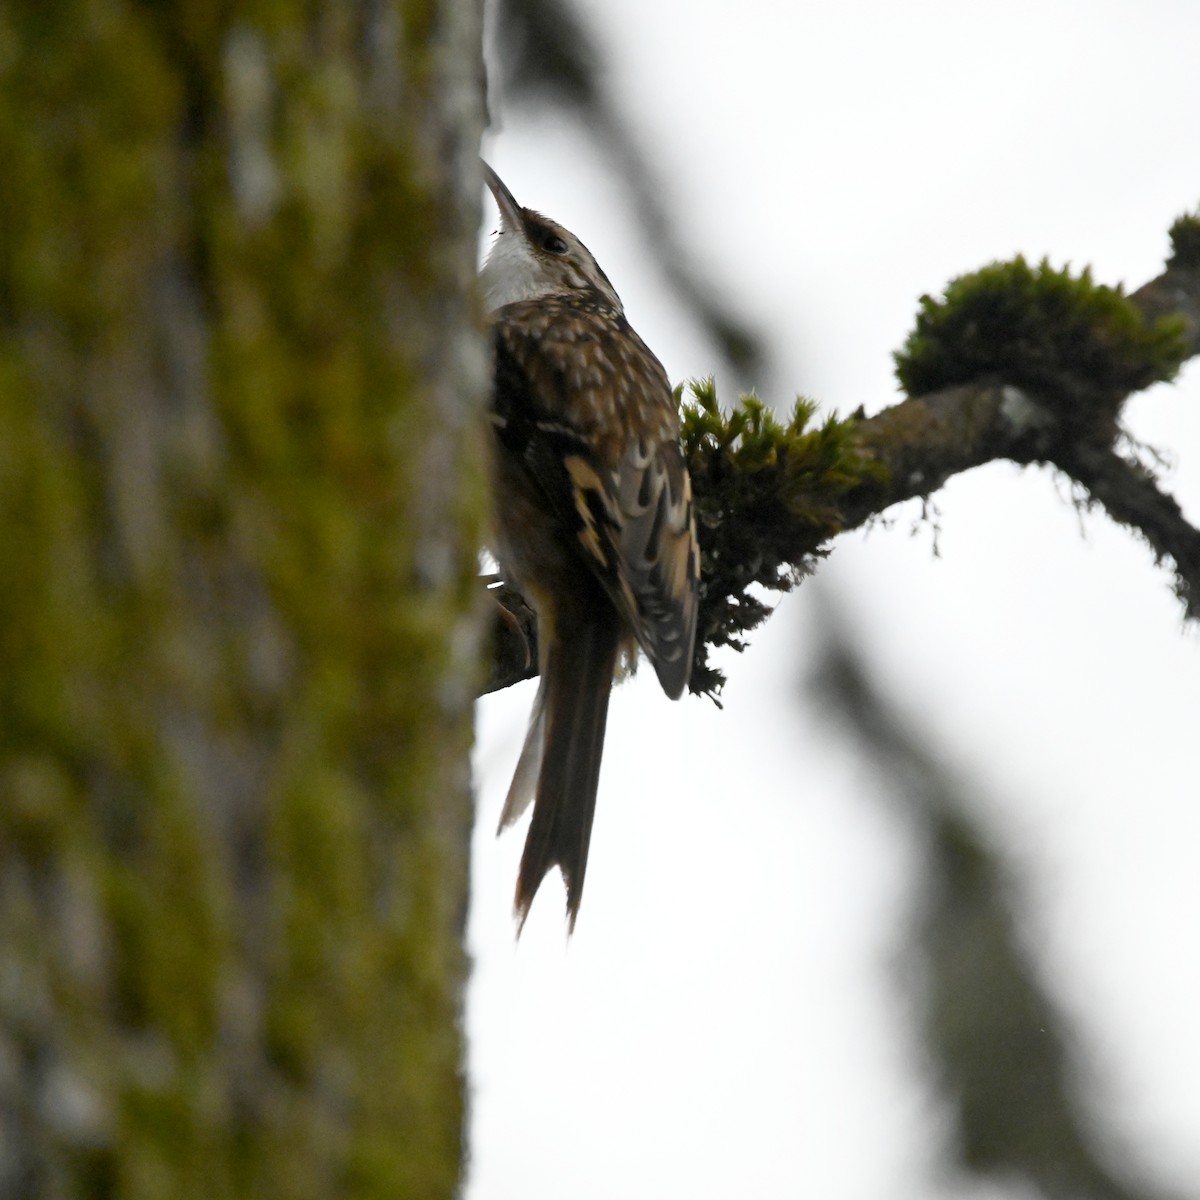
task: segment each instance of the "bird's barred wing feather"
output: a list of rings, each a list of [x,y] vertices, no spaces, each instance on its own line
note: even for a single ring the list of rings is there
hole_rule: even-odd
[[[543,300],[535,306],[513,305],[500,311],[496,327],[497,380],[495,417],[505,449],[519,455],[558,518],[629,623],[669,696],[680,696],[689,677],[695,629],[699,565],[690,482],[678,436],[678,413],[664,370],[620,315],[602,305],[550,304]],[[613,322],[620,322],[619,337],[611,337]]]
[[[636,611],[635,629],[668,695],[678,697],[686,686],[690,671],[696,620],[698,559],[690,481],[677,436],[667,441],[636,440],[627,450],[620,461],[611,490],[606,491],[606,502],[615,503],[620,531],[618,545],[627,592],[632,594]]]

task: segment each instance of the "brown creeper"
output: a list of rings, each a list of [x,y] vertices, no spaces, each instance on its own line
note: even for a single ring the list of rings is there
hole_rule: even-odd
[[[556,864],[564,876],[571,929],[580,905],[596,798],[610,690],[619,661],[644,650],[668,696],[678,699],[689,681],[696,621],[699,564],[690,483],[679,438],[679,415],[664,368],[626,321],[621,300],[587,248],[566,229],[520,205],[487,164],[484,176],[500,210],[500,227],[480,276],[494,323],[495,372],[493,469],[496,552],[503,572],[528,599],[538,616],[540,685],[523,749],[501,818],[502,830],[535,801],[517,883],[515,908],[522,924],[544,875]]]

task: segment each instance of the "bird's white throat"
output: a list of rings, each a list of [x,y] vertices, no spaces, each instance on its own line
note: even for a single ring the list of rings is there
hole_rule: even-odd
[[[480,279],[485,301],[490,313],[510,303],[535,299],[551,294],[555,289],[554,283],[531,249],[526,239],[517,233],[503,229],[497,236],[480,273]]]

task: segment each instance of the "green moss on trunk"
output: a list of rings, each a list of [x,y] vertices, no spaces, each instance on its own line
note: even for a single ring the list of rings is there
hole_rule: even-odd
[[[12,1070],[0,1082],[0,1190],[68,1196],[450,1197],[462,1159],[461,1003],[469,798],[466,773],[476,632],[474,555],[483,496],[473,424],[484,372],[468,304],[476,214],[453,164],[472,161],[480,116],[461,128],[463,57],[477,52],[477,12],[465,5],[273,5],[139,7],[82,1],[8,6],[0,17],[0,228],[0,978],[0,1038]]]

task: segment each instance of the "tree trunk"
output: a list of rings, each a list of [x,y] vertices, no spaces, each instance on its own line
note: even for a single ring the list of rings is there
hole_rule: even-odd
[[[462,1155],[463,1091],[460,1023],[470,810],[467,756],[478,644],[475,557],[483,493],[476,433],[485,357],[471,314],[482,104],[478,5],[455,0],[222,6],[28,0],[0,12],[0,953],[0,1196],[447,1198],[455,1193]]]

